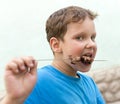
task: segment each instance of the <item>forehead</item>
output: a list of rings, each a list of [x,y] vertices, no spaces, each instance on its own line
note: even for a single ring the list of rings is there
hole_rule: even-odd
[[[67,29],[66,33],[71,33],[75,32],[73,33],[78,32],[83,32],[81,31],[86,32],[92,32],[90,33],[95,32],[95,26],[93,20],[92,20],[88,18],[84,19],[86,20],[81,20],[77,22],[72,22],[67,25]]]

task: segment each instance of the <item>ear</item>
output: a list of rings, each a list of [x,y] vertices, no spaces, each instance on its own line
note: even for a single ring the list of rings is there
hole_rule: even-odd
[[[62,52],[60,41],[61,40],[56,39],[58,38],[52,37],[50,40],[50,45],[53,52],[56,53],[57,52],[58,53]]]

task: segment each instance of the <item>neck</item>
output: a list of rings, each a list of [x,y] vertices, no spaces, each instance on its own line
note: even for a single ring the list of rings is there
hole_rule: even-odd
[[[78,76],[76,73],[77,71],[73,69],[70,65],[63,60],[59,60],[59,61],[54,59],[52,63],[53,66],[60,71],[67,75],[75,77],[79,77]]]

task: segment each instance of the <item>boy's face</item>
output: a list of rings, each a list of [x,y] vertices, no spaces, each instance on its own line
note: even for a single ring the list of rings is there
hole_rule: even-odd
[[[94,59],[96,54],[97,48],[96,42],[95,41],[96,33],[94,23],[91,19],[87,18],[82,22],[80,21],[76,23],[72,23],[68,24],[67,29],[67,31],[64,37],[64,41],[61,41],[61,46],[63,58],[67,58],[71,55],[73,57],[89,56]],[[82,72],[85,72],[89,70],[91,66],[91,64],[86,64],[81,62],[81,61],[78,63],[71,65],[71,63],[66,61],[67,63],[78,70]]]

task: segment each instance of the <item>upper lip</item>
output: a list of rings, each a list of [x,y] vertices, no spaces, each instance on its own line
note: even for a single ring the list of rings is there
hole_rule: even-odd
[[[83,53],[82,56],[87,56],[91,58],[94,58],[93,52],[85,52],[87,53]]]

